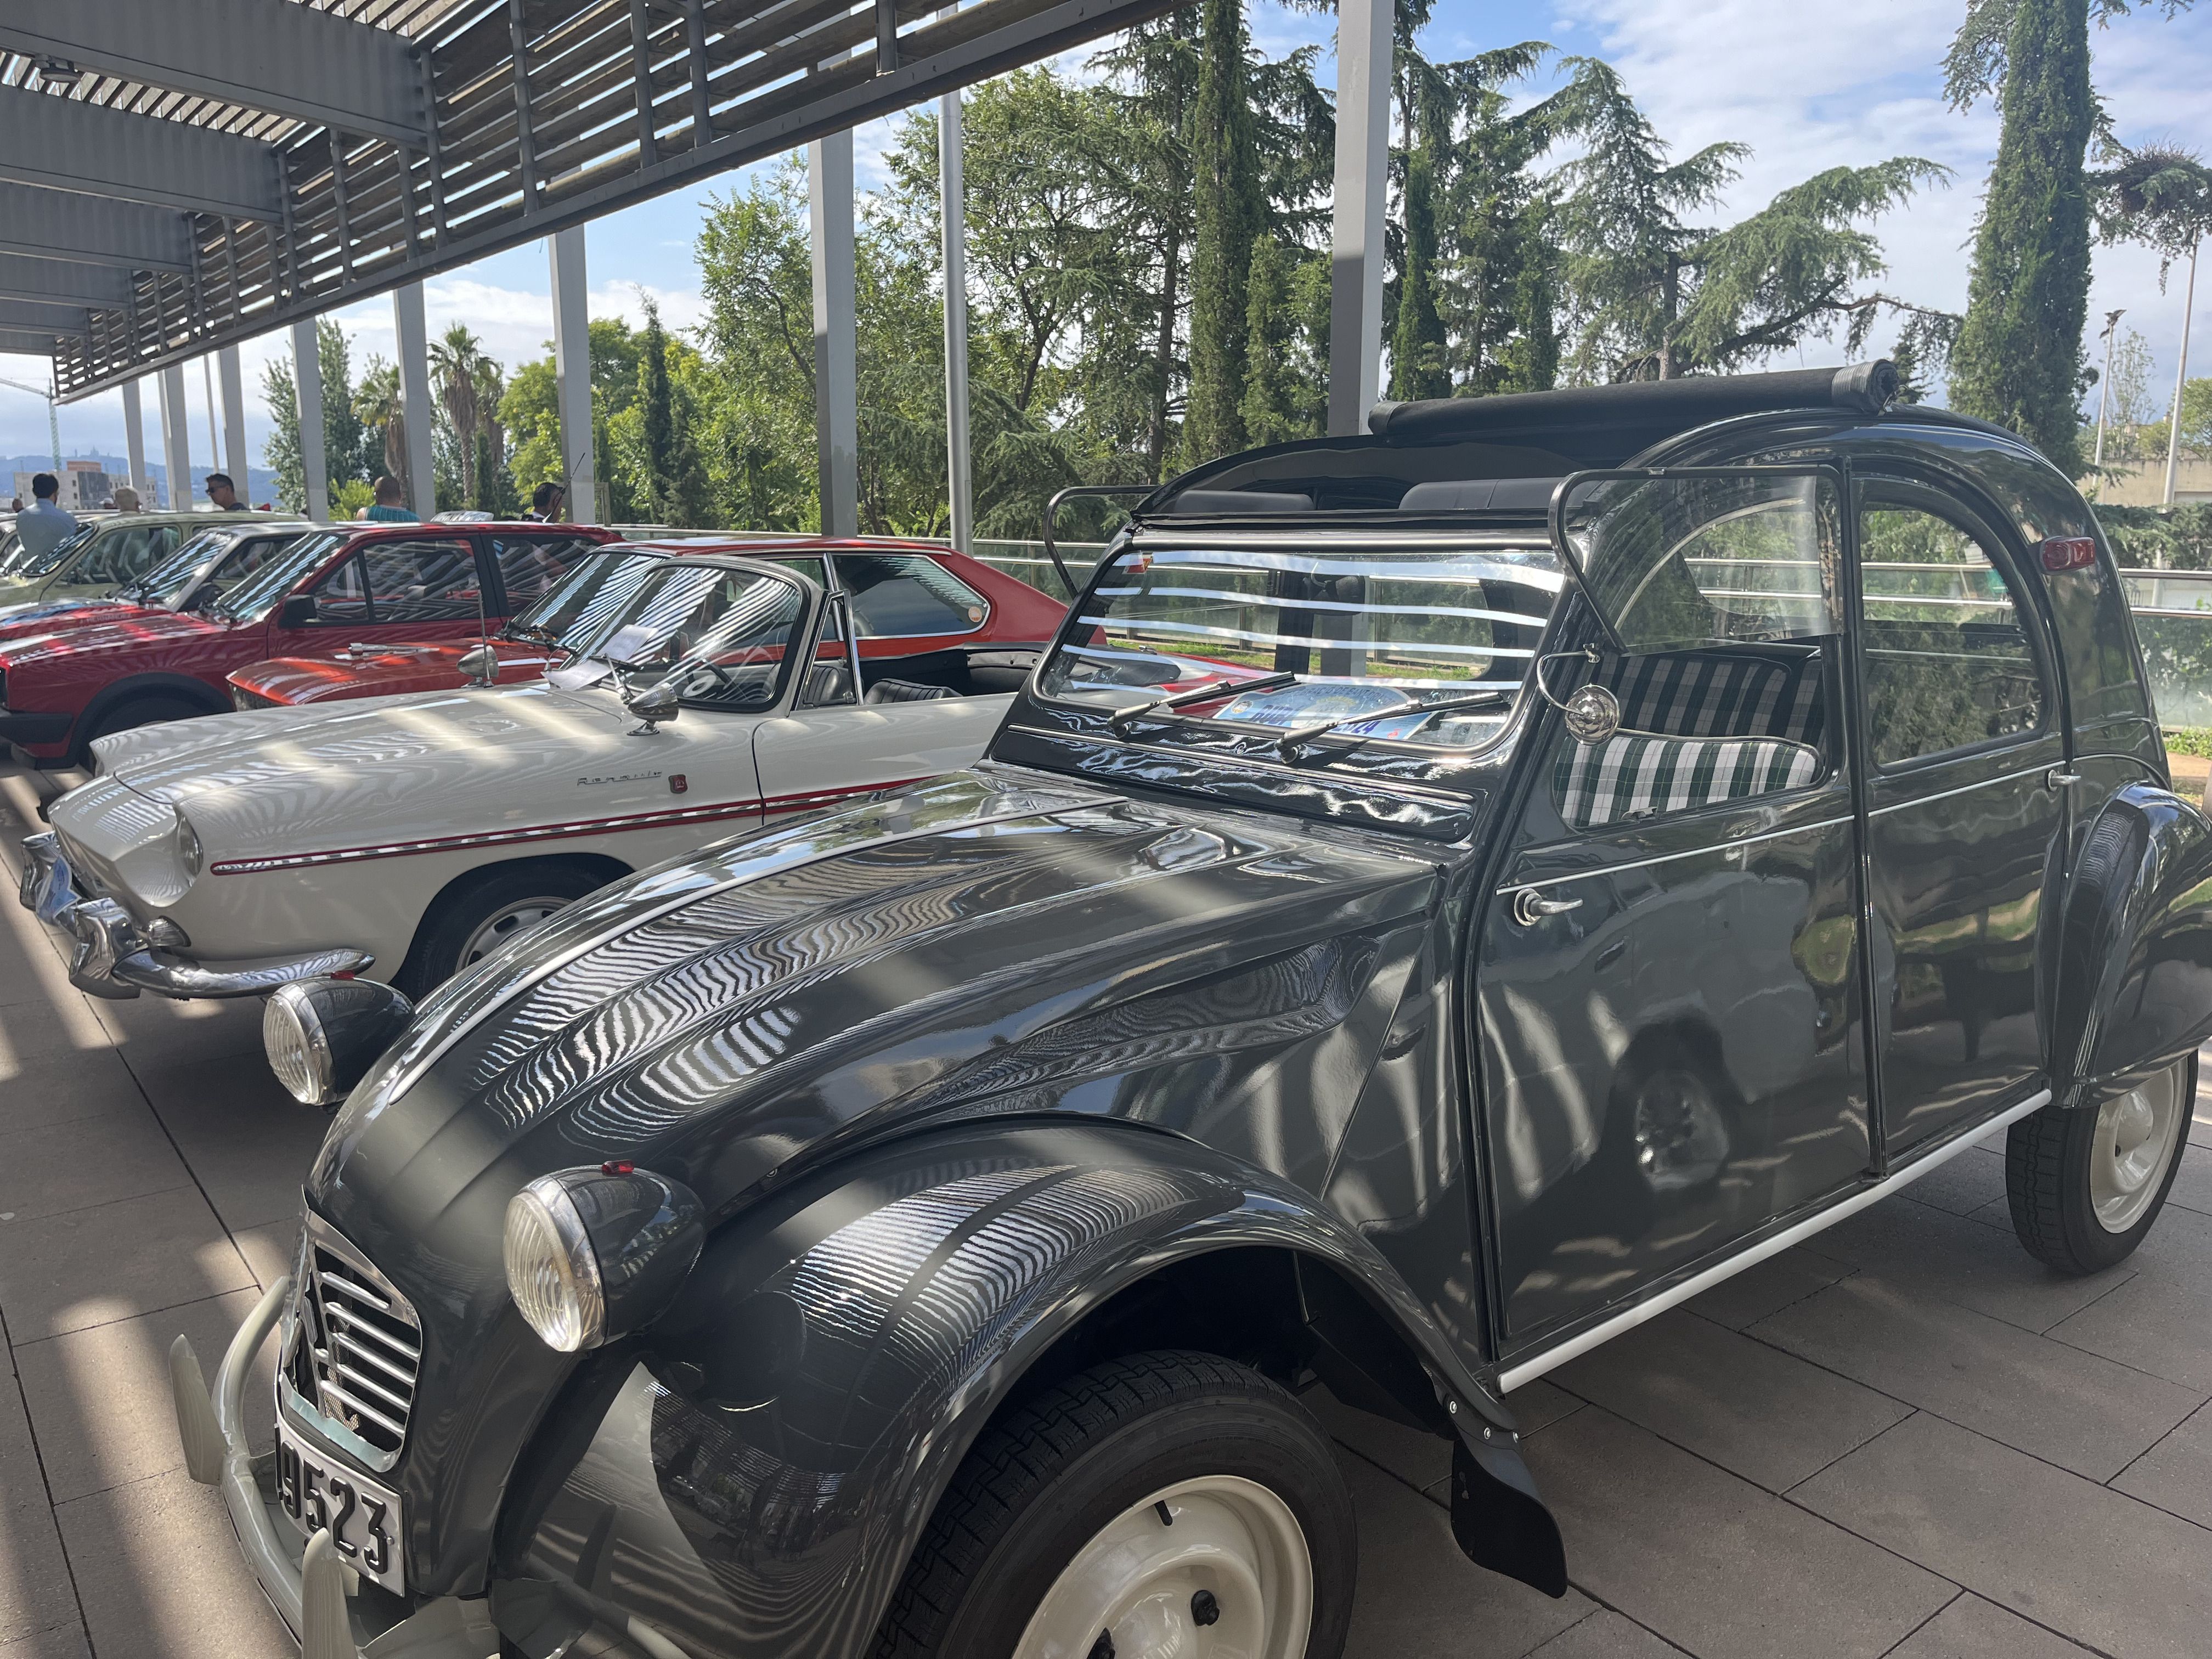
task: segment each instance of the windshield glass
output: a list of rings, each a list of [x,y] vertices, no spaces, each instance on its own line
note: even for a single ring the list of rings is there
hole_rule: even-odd
[[[202,533],[141,580],[132,593],[143,603],[171,609],[191,597],[195,610],[207,610],[221,604],[225,594],[263,569],[292,544],[298,532],[268,535],[243,535],[236,532]]]
[[[637,591],[633,602],[586,653],[672,686],[685,704],[737,711],[773,707],[781,694],[786,664],[805,608],[799,584],[764,574],[720,568],[663,564]]]
[[[207,531],[187,539],[167,557],[120,590],[120,594],[143,603],[167,606],[173,604],[175,596],[182,592],[203,563],[231,544],[236,532],[223,531]]]
[[[617,552],[586,556],[572,567],[543,595],[509,623],[506,630],[510,636],[580,653],[593,641],[605,636],[616,619],[622,617],[646,578],[664,562],[662,555]]]
[[[91,542],[100,526],[98,523],[83,526],[49,548],[43,555],[31,555],[18,539],[11,568],[0,574],[7,578],[26,580],[44,576],[54,571]]]
[[[1039,685],[1046,696],[1119,712],[1178,698],[1160,718],[1297,730],[1340,720],[1334,736],[1402,740],[1437,748],[1469,749],[1488,742],[1502,729],[1563,583],[1550,550],[1410,544],[1397,546],[1151,548],[1137,541],[1118,553],[1042,671]],[[1221,696],[1181,698],[1212,686]]]
[[[255,621],[263,616],[301,580],[347,538],[347,532],[304,535],[267,561],[210,608],[212,613],[234,621]]]

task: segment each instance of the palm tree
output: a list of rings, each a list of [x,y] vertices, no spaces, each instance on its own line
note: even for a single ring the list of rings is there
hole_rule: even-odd
[[[415,497],[408,471],[405,417],[398,367],[372,355],[353,397],[353,413],[364,427],[381,429],[384,473],[399,482],[411,503]]]
[[[483,424],[485,404],[479,380],[479,368],[489,367],[496,374],[496,365],[483,354],[480,341],[464,324],[454,323],[428,349],[435,392],[446,413],[460,454],[463,499],[473,502],[477,495],[477,437]],[[493,398],[489,406],[495,411],[497,399]]]

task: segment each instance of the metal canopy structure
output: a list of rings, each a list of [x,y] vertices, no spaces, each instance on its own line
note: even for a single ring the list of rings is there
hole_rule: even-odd
[[[824,136],[1170,10],[1176,0],[58,0],[0,17],[0,350],[48,350],[65,402],[568,228],[675,187]]]

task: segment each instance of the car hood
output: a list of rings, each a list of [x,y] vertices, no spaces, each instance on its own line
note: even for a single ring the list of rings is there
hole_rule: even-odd
[[[325,659],[289,657],[269,659],[238,671],[229,678],[240,687],[290,705],[420,691],[460,690],[466,683],[458,663],[478,641],[464,641],[402,645]],[[502,680],[523,681],[537,678],[562,655],[544,647],[500,638],[490,642],[501,659]]]
[[[119,610],[104,606],[82,618],[64,612],[35,634],[0,644],[0,662],[14,677],[23,672],[83,656],[222,633],[226,625],[186,613],[132,606]]]
[[[112,620],[128,615],[140,614],[144,609],[130,601],[118,599],[81,597],[28,601],[0,606],[0,640],[9,640],[32,634],[48,632],[57,626],[73,626],[95,619],[90,613],[100,613],[99,619]]]
[[[740,838],[609,885],[439,989],[343,1107],[309,1178],[309,1200],[417,1297],[448,1288],[480,1313],[504,1298],[500,1239],[506,1202],[524,1182],[550,1170],[624,1158],[685,1182],[719,1214],[823,1152],[898,1127],[990,1112],[1076,1110],[1186,1124],[1194,1099],[1218,1110],[1206,1139],[1265,1166],[1281,1167],[1300,1083],[1274,1074],[1287,1049],[1318,1042],[1332,1058],[1313,1063],[1340,1083],[1382,1032],[1339,1030],[1378,973],[1373,940],[1424,916],[1441,879],[1433,863],[1264,814],[1163,806],[988,764],[842,811]]]
[[[343,702],[325,709],[268,708],[136,730],[95,740],[102,783],[185,811],[211,865],[273,851],[295,854],[360,846],[392,836],[487,829],[574,815],[576,769],[629,754],[622,734],[634,721],[610,696],[560,690],[538,684],[510,688]],[[76,823],[89,806],[89,784],[53,808],[58,826],[66,804]]]

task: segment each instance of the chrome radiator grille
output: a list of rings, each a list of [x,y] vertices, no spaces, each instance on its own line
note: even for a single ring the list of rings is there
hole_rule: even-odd
[[[311,1227],[295,1309],[299,1326],[284,1358],[287,1379],[295,1391],[326,1419],[352,1432],[388,1468],[404,1441],[420,1359],[420,1328],[413,1308],[357,1253],[344,1246],[325,1227]]]

